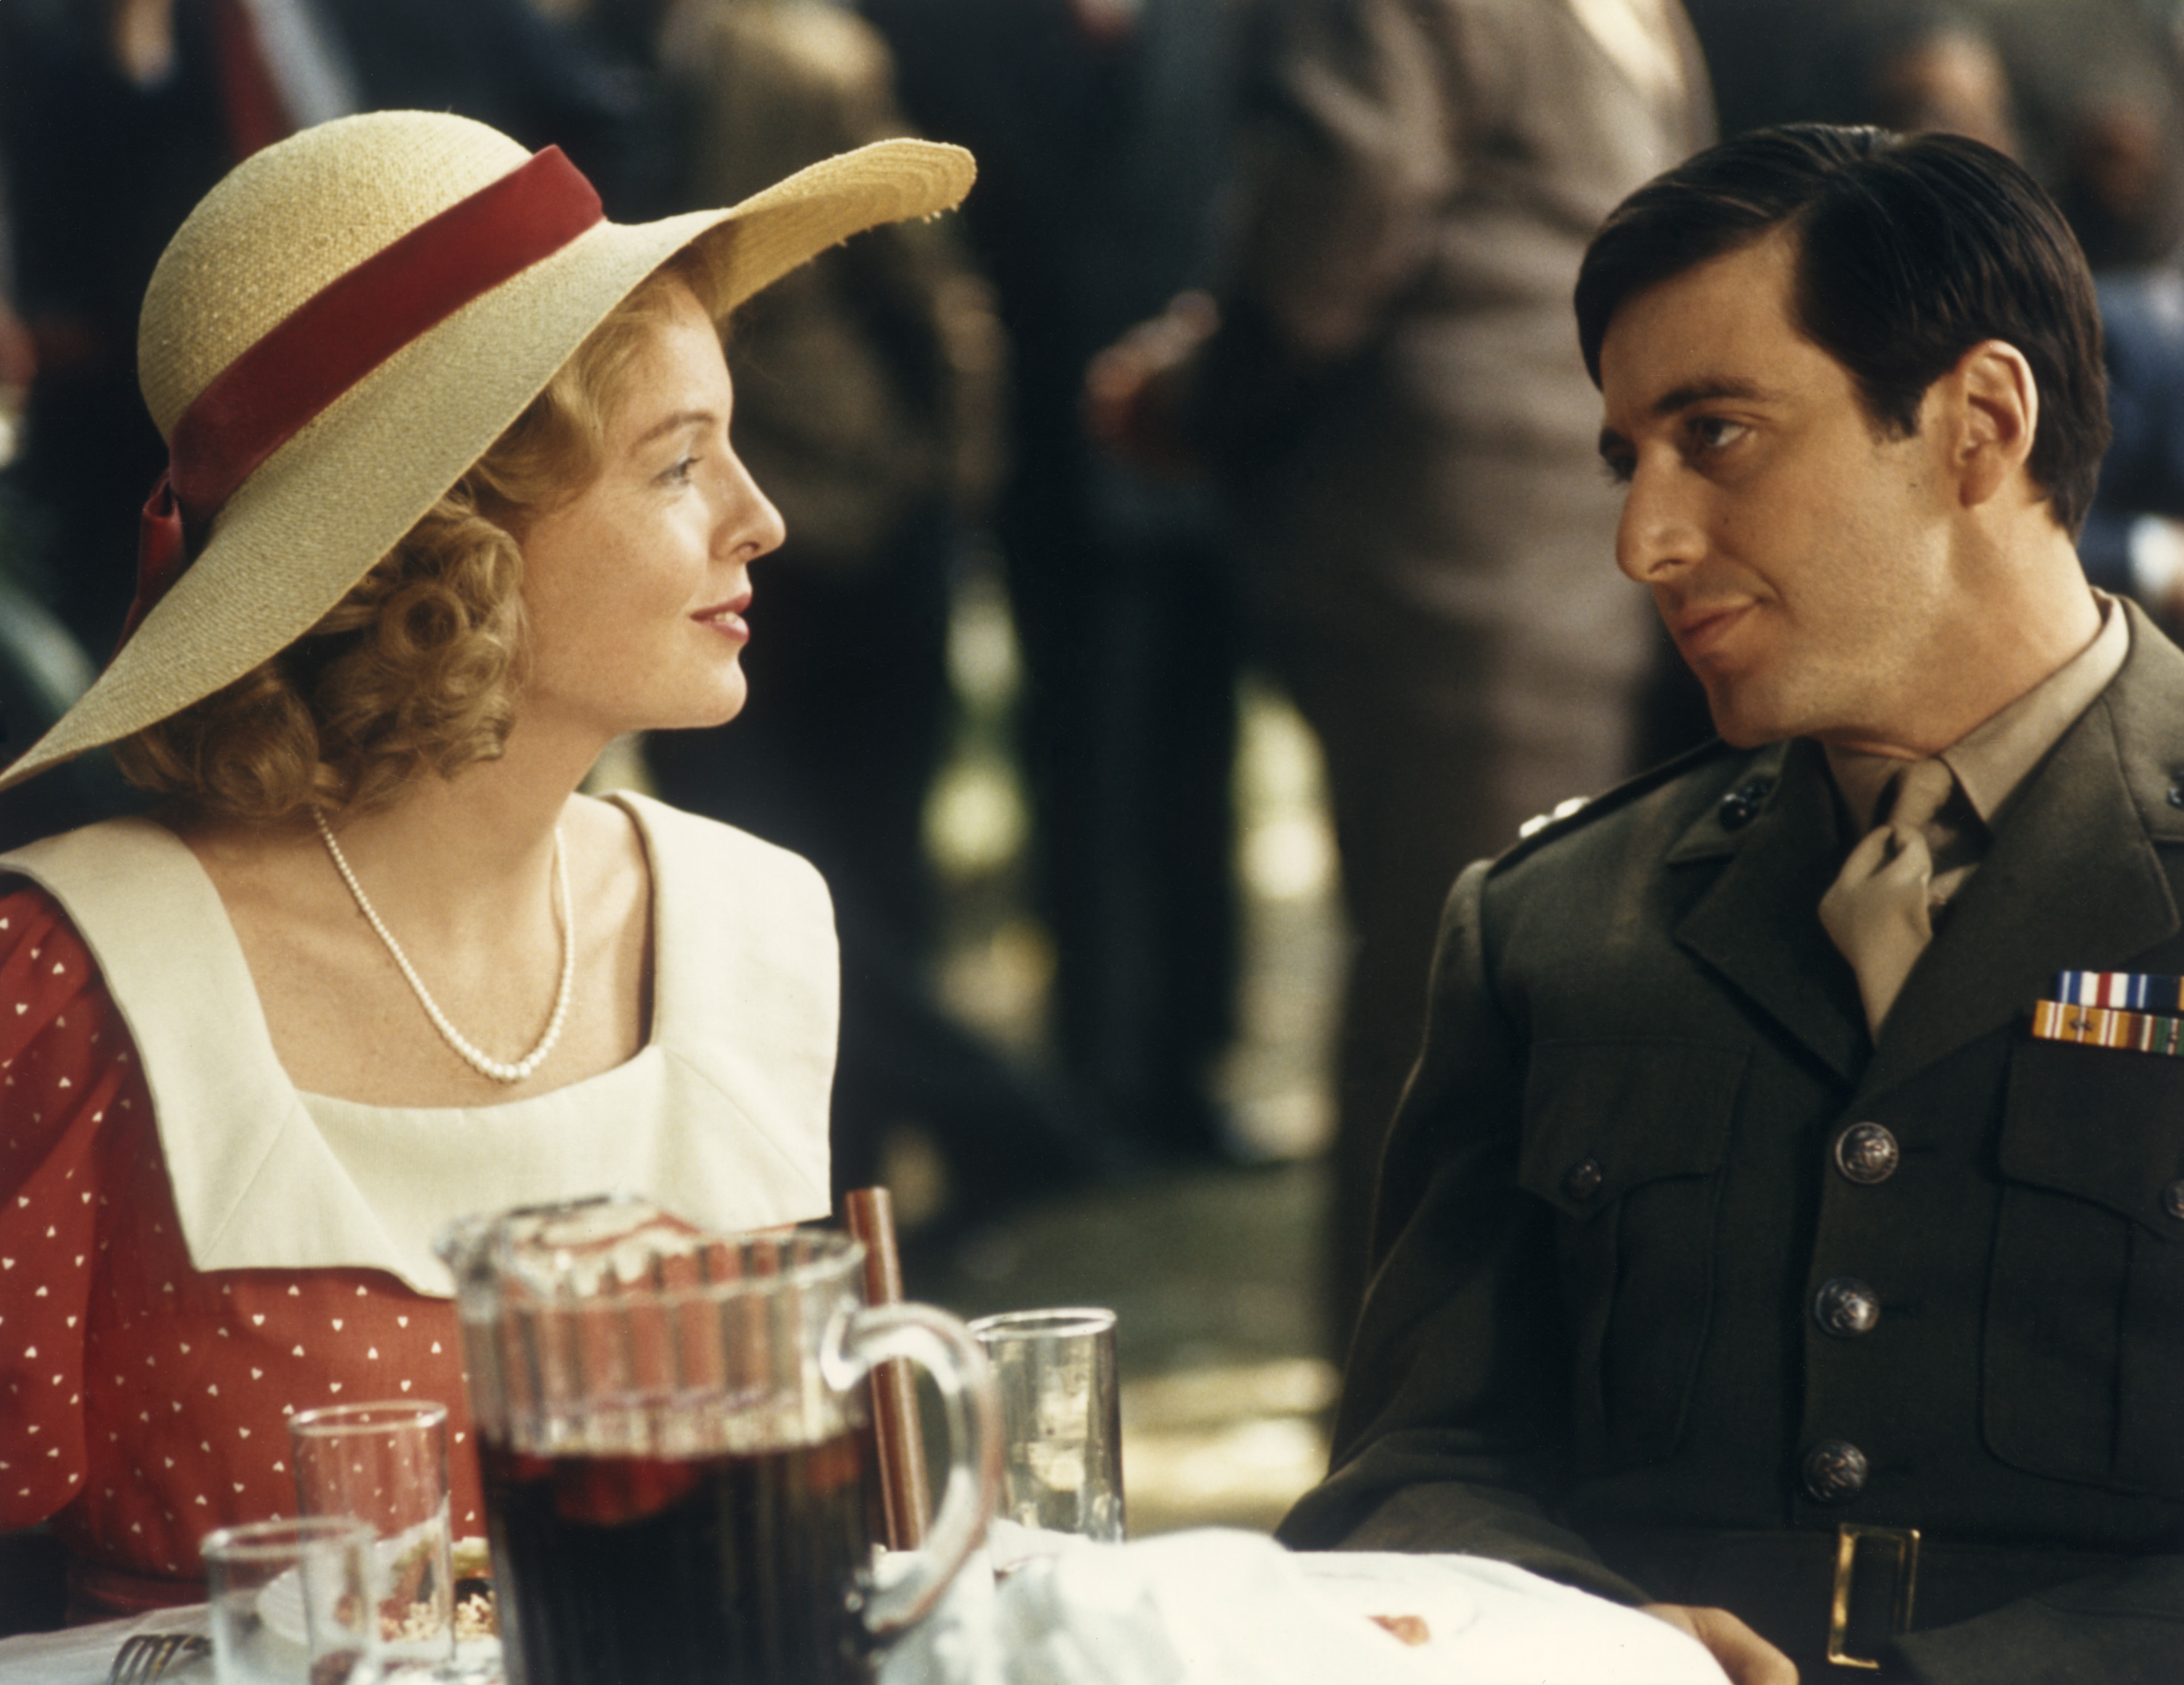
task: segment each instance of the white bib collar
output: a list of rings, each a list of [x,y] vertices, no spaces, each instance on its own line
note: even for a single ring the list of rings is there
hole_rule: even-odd
[[[485,1108],[383,1108],[298,1092],[277,1061],[248,966],[216,890],[185,844],[149,818],[112,820],[0,856],[0,870],[27,876],[60,901],[92,951],[139,1050],[185,1239],[197,1269],[360,1267],[387,1269],[419,1292],[446,1297],[453,1286],[431,1243],[447,1223],[473,1213],[609,1191],[635,1191],[706,1227],[737,1230],[823,1216],[830,1208],[827,1130],[837,1022],[838,963],[830,903],[818,874],[801,859],[738,831],[637,796],[615,797],[638,825],[654,875],[655,1019],[648,1044],[625,1064],[567,1087]]]

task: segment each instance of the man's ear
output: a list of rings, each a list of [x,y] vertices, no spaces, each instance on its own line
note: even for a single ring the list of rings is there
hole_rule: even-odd
[[[2039,393],[2032,371],[2022,353],[2005,341],[1989,339],[1971,347],[1930,391],[1930,401],[1939,400],[1942,414],[1934,418],[1944,426],[1950,445],[1950,463],[1958,474],[1961,502],[1969,508],[1991,500],[2025,470],[2034,444],[2039,415]]]

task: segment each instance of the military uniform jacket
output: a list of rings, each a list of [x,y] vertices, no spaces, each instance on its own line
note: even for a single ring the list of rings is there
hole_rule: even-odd
[[[1290,1543],[1479,1552],[1624,1599],[1726,1604],[1821,1677],[1858,1677],[1814,1663],[1827,1622],[1827,1575],[1765,1565],[1833,1557],[1839,1522],[1919,1528],[1933,1574],[1890,1672],[1944,1681],[2184,1680],[2184,1060],[2032,1040],[2030,1011],[2062,968],[2184,974],[2184,656],[2133,610],[2126,665],[2018,789],[1984,858],[1872,1043],[1852,977],[1815,911],[1852,840],[1817,744],[1702,751],[1462,875],[1445,913],[1425,1046],[1387,1144],[1375,1229],[1375,1274],[1345,1382],[1334,1473],[1284,1524]],[[1900,1151],[1888,1174],[1854,1180],[1836,1158],[1841,1137],[1867,1122],[1885,1127]],[[1866,1285],[1880,1314],[1864,1332],[1830,1332],[1816,1312],[1830,1282]]]

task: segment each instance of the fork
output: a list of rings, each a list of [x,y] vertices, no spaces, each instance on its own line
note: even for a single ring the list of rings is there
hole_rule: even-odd
[[[208,1639],[191,1633],[136,1634],[126,1639],[116,1655],[106,1685],[148,1685],[209,1653],[211,1647]]]

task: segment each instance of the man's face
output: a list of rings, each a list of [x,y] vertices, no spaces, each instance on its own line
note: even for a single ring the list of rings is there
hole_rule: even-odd
[[[1949,524],[1955,492],[1934,427],[1903,439],[1880,438],[1845,368],[1792,327],[1789,313],[1794,248],[1777,236],[1708,262],[1632,297],[1612,317],[1602,348],[1602,456],[1629,489],[1618,535],[1618,565],[1650,589],[1680,652],[1705,686],[1717,730],[1740,747],[1804,734],[1849,746],[1882,748],[1901,740],[1947,676],[1945,625],[1963,600],[1953,581]]]

